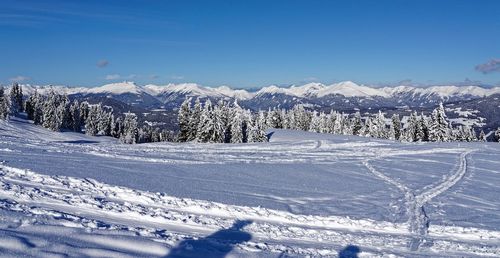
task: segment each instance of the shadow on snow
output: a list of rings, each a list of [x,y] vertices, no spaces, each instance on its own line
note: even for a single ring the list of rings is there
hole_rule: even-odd
[[[359,247],[354,245],[349,245],[339,251],[339,258],[358,258],[358,255],[361,251]]]
[[[253,237],[250,234],[241,230],[246,226],[253,222],[249,220],[238,220],[229,228],[220,230],[206,237],[198,239],[185,239],[170,251],[166,258],[181,257],[198,257],[223,258],[234,249],[234,245],[248,241]]]

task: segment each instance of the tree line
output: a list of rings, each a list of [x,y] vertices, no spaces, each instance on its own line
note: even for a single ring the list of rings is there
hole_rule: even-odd
[[[437,142],[460,141],[486,141],[486,135],[482,129],[478,136],[472,127],[465,125],[453,127],[447,118],[442,102],[429,116],[415,112],[411,113],[404,122],[400,120],[399,114],[395,114],[388,120],[380,110],[377,114],[364,117],[358,112],[351,114],[340,113],[333,110],[330,113],[311,111],[306,110],[303,105],[297,105],[290,110],[278,109],[269,110],[266,114],[266,120],[268,127],[301,130],[322,133],[328,133],[346,135],[353,135],[395,140],[407,142],[420,142],[430,141]],[[495,133],[498,140],[500,141],[500,127]]]
[[[362,117],[360,113],[348,114],[338,112],[333,110],[328,113],[307,110],[304,106],[299,104],[288,110],[275,108],[266,112],[260,111],[255,113],[241,108],[237,103],[230,105],[223,101],[219,101],[214,107],[208,98],[202,106],[200,99],[196,99],[192,108],[192,98],[187,98],[182,104],[179,110],[178,117],[180,131],[178,141],[190,141],[220,143],[237,143],[267,141],[265,130],[271,128],[278,128],[344,135],[353,135],[410,142],[425,142],[429,141],[438,142],[461,141],[486,141],[486,134],[481,130],[478,136],[474,129],[466,124],[454,128],[448,120],[444,107],[441,103],[429,116],[415,112],[406,117],[404,123],[396,113],[388,120],[380,110],[378,114]],[[496,139],[500,140],[500,128],[495,131]]]
[[[231,104],[221,100],[215,106],[209,98],[202,104],[200,99],[187,98],[182,104],[178,112],[179,133],[175,133],[146,125],[139,127],[136,114],[126,113],[122,115],[115,115],[111,107],[86,102],[70,101],[67,95],[56,93],[52,88],[43,96],[36,91],[24,100],[22,89],[18,84],[14,84],[8,95],[0,86],[0,119],[6,120],[11,116],[16,116],[21,112],[26,112],[27,118],[37,124],[54,131],[67,130],[93,135],[101,135],[114,137],[125,143],[139,143],[165,141],[225,143],[267,142],[266,129],[271,128],[279,128],[345,135],[353,135],[395,140],[408,142],[429,141],[443,142],[450,141],[486,141],[486,134],[481,130],[478,136],[472,127],[463,124],[453,128],[447,117],[442,103],[428,116],[414,112],[402,121],[397,113],[388,120],[381,111],[374,115],[361,116],[360,111],[353,114],[341,113],[333,110],[328,113],[307,110],[304,106],[299,104],[288,110],[275,108],[271,110],[254,112],[240,107],[236,102]],[[500,142],[500,127],[494,133],[496,139]]]
[[[78,100],[70,101],[66,94],[58,94],[51,88],[46,95],[41,95],[36,91],[24,100],[22,89],[18,84],[14,84],[11,88],[9,95],[5,94],[3,87],[0,87],[0,119],[7,120],[11,116],[18,116],[20,112],[25,112],[29,120],[32,120],[35,125],[40,125],[48,129],[55,131],[68,130],[76,132],[83,132],[88,135],[94,136],[98,135],[116,137],[122,142],[131,144],[140,143],[166,141],[172,141],[176,138],[173,132],[162,130],[148,126],[139,126],[136,114],[130,113],[126,113],[122,116],[115,116],[112,108],[98,104],[90,104],[85,101],[80,103]]]
[[[178,115],[179,130],[178,141],[183,142],[190,141],[216,143],[239,143],[264,142],[268,140],[266,133],[267,126],[266,125],[264,112],[259,112],[254,114],[249,110],[242,109],[237,103],[230,105],[224,101],[220,101],[214,106],[209,98],[202,105],[199,97],[195,101],[192,107],[192,98],[187,98],[182,104],[179,110]]]

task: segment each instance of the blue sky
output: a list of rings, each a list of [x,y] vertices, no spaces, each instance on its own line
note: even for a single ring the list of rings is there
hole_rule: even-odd
[[[62,84],[76,86],[94,86],[116,81],[131,80],[141,84],[152,83],[156,84],[194,82],[210,86],[225,85],[236,87],[259,87],[271,84],[285,85],[315,81],[327,83],[346,80],[372,85],[407,83],[418,84],[477,83],[500,86],[500,1],[445,1],[277,1],[214,1],[88,0],[82,1],[0,0],[0,83],[6,84],[16,80],[24,83],[43,84]]]

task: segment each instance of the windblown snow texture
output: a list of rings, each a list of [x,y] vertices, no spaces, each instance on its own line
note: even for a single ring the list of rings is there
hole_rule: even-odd
[[[499,143],[447,143],[405,144],[376,139],[281,130],[271,130],[271,142],[250,144],[223,144],[167,143],[132,145],[119,144],[112,138],[51,132],[16,119],[10,122],[0,122],[0,253],[7,256],[66,256],[150,257],[242,257],[399,256],[500,256],[500,202],[497,195],[500,190],[499,166],[500,148]]]

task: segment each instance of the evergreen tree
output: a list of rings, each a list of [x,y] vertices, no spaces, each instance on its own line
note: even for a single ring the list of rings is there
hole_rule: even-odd
[[[476,141],[477,139],[477,138],[474,131],[470,126],[466,125],[459,126],[455,133],[455,140],[460,141],[465,141],[469,142]]]
[[[95,105],[89,106],[89,110],[85,122],[85,133],[88,135],[94,136],[98,134],[99,132],[99,122],[102,111],[101,104],[99,104]]]
[[[100,135],[111,136],[112,124],[112,120],[113,122],[114,118],[112,114],[112,111],[106,111],[105,109],[101,109],[100,114],[98,121],[98,134]]]
[[[248,142],[263,142],[267,141],[267,138],[265,130],[267,129],[266,126],[265,121],[266,119],[264,114],[261,110],[258,114],[251,125],[249,132],[248,138]]]
[[[370,131],[372,127],[372,119],[370,117],[366,117],[363,129],[362,128],[360,136],[369,137],[371,137],[370,132]]]
[[[64,96],[58,96],[59,101],[58,105],[56,109],[59,124],[59,128],[72,129],[72,121],[69,108],[70,107],[70,103],[68,98],[66,94],[62,95]]]
[[[4,91],[4,89],[1,85],[0,88],[0,120],[7,120],[9,116],[10,111],[9,108],[9,100],[5,94]]]
[[[159,129],[160,128],[154,128],[151,134],[151,142],[160,142],[161,140],[161,133]]]
[[[475,128],[470,127],[469,132],[470,130],[470,138],[471,140],[469,141],[473,141],[473,142],[478,140],[477,134],[476,133],[474,129]]]
[[[217,105],[215,114],[218,116],[219,125],[222,127],[222,139],[217,139],[217,142],[230,143],[231,139],[231,118],[233,110],[229,106],[225,101],[221,100],[220,100]]]
[[[344,116],[343,123],[343,127],[342,125],[343,131],[342,129],[342,134],[347,135],[352,135],[353,133],[353,124],[351,123],[351,119],[349,119],[349,115],[342,113],[343,118]]]
[[[451,134],[454,141],[464,141],[465,137],[465,135],[463,133],[463,126],[458,126],[458,128],[454,129]]]
[[[294,129],[306,131],[309,129],[310,123],[311,118],[308,112],[304,109],[303,105],[299,104],[299,105],[294,106],[293,111],[292,109],[293,129]]]
[[[283,128],[283,123],[282,119],[281,110],[279,109],[274,108],[271,112],[271,109],[268,113],[267,120],[267,124],[268,124],[270,128]]]
[[[10,101],[10,111],[11,115],[16,116],[19,112],[23,112],[23,96],[22,89],[19,85],[18,83],[14,83],[11,88],[10,91],[9,97]]]
[[[320,125],[321,127],[321,122],[320,118],[315,110],[314,112],[313,110],[311,117],[311,121],[309,127],[309,131],[311,132],[315,132],[319,133],[321,130]]]
[[[212,134],[213,134],[212,129],[213,131],[213,123],[212,112],[213,114],[212,105],[210,99],[207,99],[204,104],[204,106],[201,113],[199,125],[198,126],[196,140],[199,142],[209,142]]]
[[[410,142],[414,142],[418,140],[417,134],[418,130],[418,123],[417,116],[416,112],[412,113],[411,113],[406,124],[406,133],[405,131],[406,137],[406,141]]]
[[[22,87],[18,85],[18,91],[16,96],[16,100],[18,107],[19,105],[19,110],[20,112],[24,112],[23,97],[23,92]]]
[[[80,105],[80,119],[83,123],[84,122],[87,120],[89,112],[89,103],[87,101],[83,101]]]
[[[149,126],[144,126],[138,129],[138,143],[145,143],[152,142],[152,128]]]
[[[450,140],[450,136],[449,123],[448,123],[444,108],[442,103],[440,103],[439,107],[435,109],[432,113],[432,122],[430,126],[429,131],[430,140],[435,141],[448,141]]]
[[[372,134],[374,137],[381,138],[387,138],[385,119],[385,118],[384,114],[380,111],[379,110],[378,114],[375,119],[373,125],[374,125],[373,130],[374,130]]]
[[[28,98],[25,103],[25,111],[27,115],[28,120],[34,120],[35,111],[35,107],[37,96],[37,91],[35,88],[35,93],[28,97]]]
[[[132,113],[125,113],[125,116],[123,124],[123,133],[120,138],[120,139],[123,143],[132,144],[138,143],[137,142],[138,138],[138,125],[137,118],[136,114]]]
[[[225,107],[224,105],[221,101],[219,104],[214,107],[212,114],[212,120],[211,124],[212,128],[210,129],[211,133],[211,135],[209,138],[209,142],[214,143],[221,143],[225,142],[225,135],[227,126],[224,124],[226,124],[225,111]]]
[[[418,123],[418,126],[419,130],[417,134],[419,138],[419,140],[424,141],[429,141],[429,129],[428,120],[426,116],[422,113],[417,123]]]
[[[329,119],[327,115],[323,112],[321,112],[319,116],[320,124],[320,133],[328,133],[328,121]]]
[[[336,115],[334,127],[333,132],[335,134],[339,134],[339,135],[343,133],[343,129],[344,121],[343,122],[344,116],[342,114],[338,113],[334,114]]]
[[[179,131],[179,135],[178,137],[179,141],[184,142],[188,140],[191,133],[190,122],[191,112],[190,107],[192,98],[186,98],[182,104],[179,110],[178,115]]]
[[[415,134],[415,140],[420,142],[424,141],[424,136],[425,138],[424,131],[424,125],[422,121],[423,121],[422,117],[418,118],[420,117],[416,116],[417,122],[416,121]]]
[[[76,99],[70,106],[69,110],[70,116],[71,125],[69,129],[71,129],[76,132],[81,132],[82,127],[82,123],[80,111],[80,104]]]
[[[335,133],[335,126],[336,122],[337,112],[333,110],[331,110],[327,117],[327,133],[331,133],[331,134]]]
[[[199,126],[202,110],[201,103],[199,98],[195,99],[195,103],[191,113],[191,116],[189,120],[189,130],[188,141],[192,141],[196,139],[197,135],[197,131]]]
[[[360,135],[362,127],[363,127],[361,117],[361,115],[359,111],[357,111],[354,115],[354,116],[352,120],[352,134],[355,135]]]
[[[244,142],[243,121],[243,111],[238,107],[234,110],[231,122],[231,137],[230,142],[233,143],[242,143]]]
[[[61,128],[62,123],[62,119],[58,111],[59,102],[59,96],[55,93],[53,89],[52,88],[49,92],[47,97],[43,104],[43,108],[42,109],[43,113],[43,117],[42,126],[51,130],[55,131],[59,131]]]
[[[479,141],[485,142],[487,141],[486,136],[483,130],[482,129],[479,135]]]
[[[123,119],[120,117],[119,117],[114,121],[111,136],[115,138],[120,138],[120,137],[123,133]]]
[[[35,125],[41,125],[43,122],[43,110],[45,105],[44,104],[44,97],[40,96],[36,90],[35,92],[33,102],[34,102],[33,117],[33,121]]]
[[[401,132],[401,122],[398,114],[393,114],[393,115],[391,118],[390,133],[390,139],[396,140],[400,140]]]

